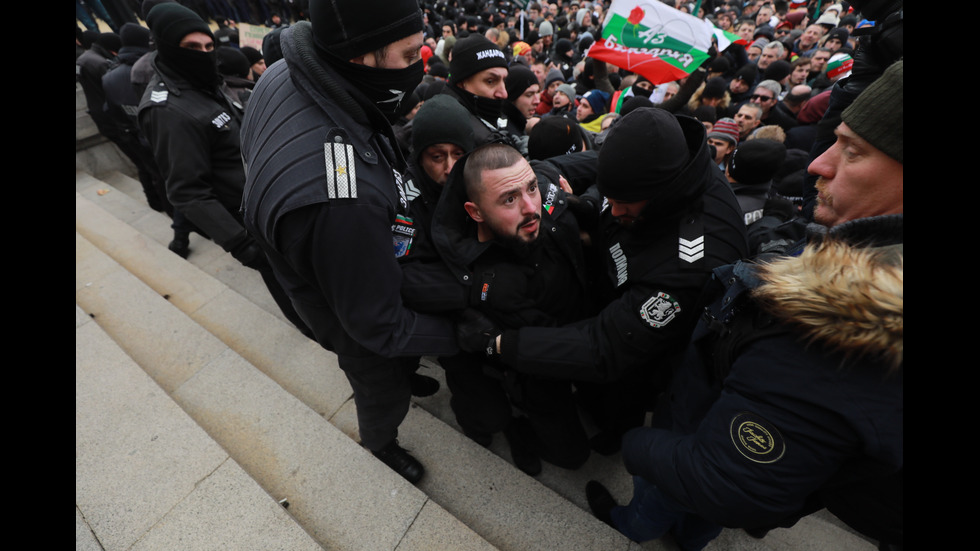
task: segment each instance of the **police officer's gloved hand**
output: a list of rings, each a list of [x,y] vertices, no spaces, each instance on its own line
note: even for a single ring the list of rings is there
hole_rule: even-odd
[[[268,265],[268,262],[262,249],[249,237],[230,251],[231,255],[242,264],[247,267],[254,269],[259,270]]]
[[[496,356],[496,338],[502,331],[488,318],[484,314],[474,309],[468,308],[462,312],[456,324],[457,342],[460,349],[466,352],[482,354],[489,358]]]
[[[533,275],[533,268],[507,263],[499,263],[492,266],[475,266],[473,274],[475,280],[471,288],[469,304],[476,308],[501,312],[512,312],[533,306],[533,301],[528,290],[528,281]]]
[[[568,194],[566,197],[568,208],[573,214],[583,228],[591,228],[595,226],[599,220],[601,209],[601,202],[597,202],[596,198],[588,194],[578,195]]]

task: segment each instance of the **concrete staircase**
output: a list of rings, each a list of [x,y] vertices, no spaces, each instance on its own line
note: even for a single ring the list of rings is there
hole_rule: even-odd
[[[631,485],[618,457],[593,456],[583,468],[573,472],[547,465],[539,476],[530,478],[512,465],[505,441],[498,435],[488,450],[461,435],[450,411],[445,383],[435,396],[416,399],[400,432],[400,441],[428,468],[425,478],[415,487],[392,472],[359,445],[351,391],[333,356],[286,323],[257,273],[240,265],[217,245],[194,234],[187,261],[165,249],[171,235],[168,217],[148,208],[131,166],[111,145],[85,132],[85,116],[77,116],[76,165],[76,550],[250,549],[413,550],[676,550],[669,538],[637,545],[592,517],[585,502],[584,483],[594,477],[607,485],[621,503],[629,499]],[[727,530],[708,547],[712,550],[827,549],[870,551],[876,547],[821,512],[757,541],[739,530]],[[438,364],[426,358],[423,373],[444,380]]]

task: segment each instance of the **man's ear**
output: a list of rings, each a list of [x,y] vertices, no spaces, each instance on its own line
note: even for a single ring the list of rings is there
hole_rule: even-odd
[[[468,215],[476,222],[481,223],[485,220],[478,206],[473,202],[469,201],[464,203],[464,207]]]

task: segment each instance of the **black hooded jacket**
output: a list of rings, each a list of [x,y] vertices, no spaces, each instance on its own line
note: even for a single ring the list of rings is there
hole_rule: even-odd
[[[501,327],[519,327],[530,324],[552,326],[571,322],[591,313],[591,304],[585,256],[582,247],[578,220],[569,208],[568,195],[558,187],[558,170],[546,163],[533,163],[542,203],[539,237],[527,248],[515,248],[494,240],[482,242],[477,239],[477,225],[463,208],[467,198],[462,175],[469,154],[457,162],[436,205],[427,233],[431,233],[431,241],[416,254],[424,259],[440,258],[443,270],[439,273],[409,264],[403,291],[408,303],[419,309],[461,310],[473,304]],[[489,294],[507,292],[507,301],[474,299],[483,283],[489,283]]]

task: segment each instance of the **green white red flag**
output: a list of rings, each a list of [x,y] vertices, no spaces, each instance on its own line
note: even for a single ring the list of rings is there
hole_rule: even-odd
[[[613,0],[604,18],[601,36],[590,48],[588,56],[639,74],[656,84],[673,81],[687,76],[706,60],[716,28],[711,23],[670,7],[657,0]]]
[[[720,53],[733,43],[737,43],[747,47],[750,43],[737,34],[724,30],[712,25],[712,29],[717,43],[717,49]]]

